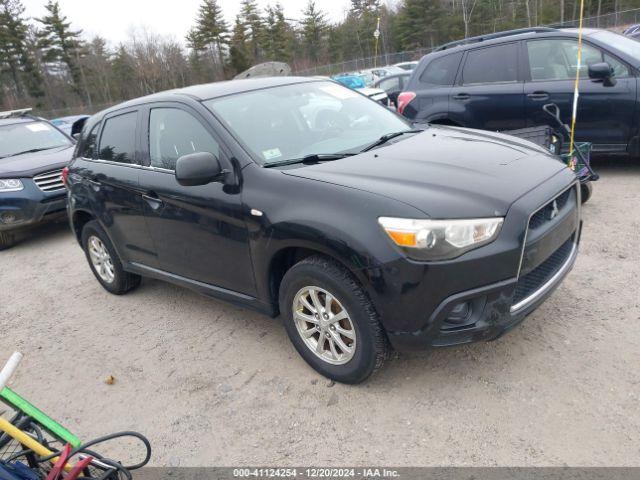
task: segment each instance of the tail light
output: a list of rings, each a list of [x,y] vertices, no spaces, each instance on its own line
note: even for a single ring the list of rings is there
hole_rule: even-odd
[[[397,103],[397,107],[398,113],[403,114],[404,110],[409,103],[416,97],[416,92],[405,91],[407,92],[401,92],[398,96]]]
[[[61,175],[62,181],[66,188],[68,186],[67,179],[68,179],[69,169],[67,166],[65,166],[62,171]]]

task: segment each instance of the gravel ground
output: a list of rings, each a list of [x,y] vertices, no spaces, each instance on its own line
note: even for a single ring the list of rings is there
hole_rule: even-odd
[[[498,341],[394,357],[381,372],[361,386],[331,385],[299,359],[279,322],[162,282],[148,280],[136,291],[120,298],[107,293],[95,281],[78,246],[65,224],[45,227],[14,248],[0,253],[0,356],[3,360],[16,348],[27,354],[12,387],[85,439],[112,431],[135,429],[147,434],[155,448],[152,463],[157,466],[266,465],[393,465],[397,466],[462,465],[505,466],[579,465],[588,466],[619,465],[640,466],[640,321],[640,253],[640,168],[626,163],[601,165],[602,178],[584,212],[583,242],[575,269],[555,294],[520,326]],[[114,444],[111,454],[123,457],[126,448]],[[114,385],[104,383],[108,374],[116,378]]]

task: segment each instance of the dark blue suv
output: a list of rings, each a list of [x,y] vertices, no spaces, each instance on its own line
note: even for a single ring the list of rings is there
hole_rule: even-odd
[[[0,251],[15,244],[16,234],[42,222],[64,217],[66,213],[66,191],[63,181],[63,169],[71,159],[75,144],[74,140],[46,120],[27,114],[29,109],[0,113]]]
[[[564,121],[568,123],[571,115],[574,85],[577,66],[578,32],[574,29],[530,28],[472,38],[444,45],[423,57],[399,99],[399,111],[405,116],[418,122],[436,123],[497,131],[548,124],[548,117],[541,107],[553,102],[559,106]],[[637,104],[640,43],[611,31],[586,29],[583,36],[582,61],[580,71],[580,95],[576,135],[577,141],[591,141],[594,145],[594,152],[639,156],[638,130],[640,125]]]

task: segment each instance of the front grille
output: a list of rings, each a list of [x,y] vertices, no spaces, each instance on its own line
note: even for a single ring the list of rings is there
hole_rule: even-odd
[[[59,170],[51,171],[37,175],[33,179],[39,189],[45,192],[49,192],[64,189],[64,184],[62,178],[62,169]]]
[[[562,210],[567,204],[571,200],[575,199],[576,192],[575,188],[570,188],[548,203],[533,214],[529,222],[529,228],[534,230],[542,226],[553,219],[553,214],[554,210],[557,212]],[[554,207],[554,201],[556,205]]]
[[[521,276],[517,284],[513,303],[516,304],[528,297],[541,288],[558,272],[567,261],[573,249],[574,241],[573,235],[562,245],[543,262],[533,270],[526,274]]]

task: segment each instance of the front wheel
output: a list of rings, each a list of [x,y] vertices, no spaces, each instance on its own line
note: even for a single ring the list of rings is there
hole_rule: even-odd
[[[11,247],[16,243],[16,239],[15,234],[14,234],[10,232],[0,232],[0,250],[2,250],[7,249]]]
[[[281,285],[279,302],[288,336],[301,356],[319,373],[338,382],[353,384],[362,382],[383,364],[389,353],[389,344],[373,305],[362,288],[345,268],[329,259],[314,255],[296,264],[286,273]]]

